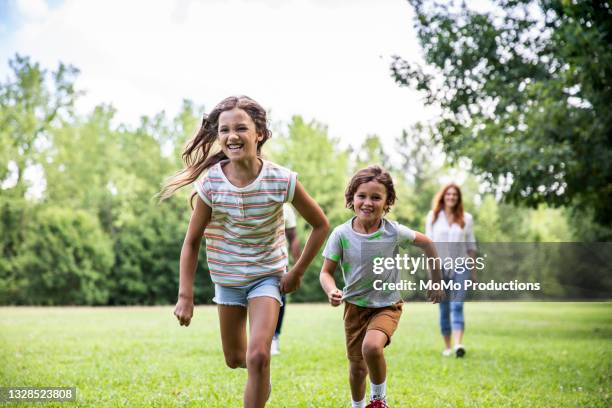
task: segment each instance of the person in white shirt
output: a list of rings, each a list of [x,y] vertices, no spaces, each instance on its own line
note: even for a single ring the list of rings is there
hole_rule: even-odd
[[[285,228],[285,234],[289,253],[293,259],[293,264],[297,261],[301,253],[301,249],[300,242],[297,235],[297,220],[296,215],[292,207],[287,202],[283,206],[283,212]],[[279,315],[275,332],[271,345],[271,354],[276,355],[280,354],[280,336],[286,305],[286,298],[284,294],[281,295],[282,305],[279,311]]]
[[[476,245],[473,230],[473,217],[463,210],[461,190],[458,185],[452,183],[443,187],[436,195],[432,203],[432,210],[428,213],[426,223],[426,235],[436,243],[436,248],[440,257],[443,261],[449,258],[455,260],[459,258],[476,257]],[[440,320],[441,332],[445,343],[444,356],[451,356],[453,352],[451,340],[451,333],[455,344],[454,352],[457,357],[464,357],[466,350],[462,343],[465,327],[465,322],[463,310],[464,290],[448,292],[446,300],[440,303]],[[476,270],[472,268],[470,277],[466,268],[456,268],[452,270],[444,270],[444,279],[462,283],[469,278],[476,281]],[[459,261],[452,265],[460,265]]]

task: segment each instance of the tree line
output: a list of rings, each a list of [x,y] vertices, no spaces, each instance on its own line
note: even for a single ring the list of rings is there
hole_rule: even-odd
[[[185,100],[177,116],[169,117],[163,112],[151,117],[143,116],[136,127],[113,123],[116,112],[112,106],[100,105],[87,114],[78,114],[73,107],[82,93],[73,86],[79,70],[62,64],[50,73],[29,58],[18,55],[10,61],[13,75],[0,85],[0,273],[0,304],[65,305],[167,304],[176,301],[180,250],[190,215],[188,199],[193,187],[188,186],[171,199],[159,204],[155,198],[163,180],[181,168],[180,155],[183,145],[197,128],[205,108]],[[384,146],[378,135],[368,135],[359,148],[341,149],[337,140],[329,136],[325,125],[294,116],[285,130],[276,133],[264,148],[264,156],[299,173],[299,178],[322,208],[334,226],[346,221],[351,215],[344,205],[343,194],[351,173],[368,164],[381,164],[392,172],[398,193],[397,203],[389,216],[417,230],[423,230],[425,216],[443,175],[463,175],[467,210],[475,215],[476,234],[479,241],[570,241],[578,238],[565,209],[554,209],[546,206],[530,209],[503,202],[490,193],[482,192],[482,182],[466,168],[439,159],[444,157],[428,126],[419,125],[398,134],[393,146]],[[292,297],[292,301],[323,301],[325,297],[317,282],[321,261],[319,257],[307,271],[302,287]],[[210,303],[214,292],[207,272],[206,253],[202,248],[197,271],[195,296],[198,303]],[[298,224],[299,236],[305,237],[307,225],[300,220]],[[389,156],[390,147],[396,153],[395,160]]]

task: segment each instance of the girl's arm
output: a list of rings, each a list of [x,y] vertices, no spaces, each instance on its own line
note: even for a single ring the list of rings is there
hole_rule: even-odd
[[[341,290],[337,288],[334,277],[334,273],[337,267],[337,263],[327,258],[324,258],[324,263],[320,273],[320,283],[323,289],[327,295],[329,301],[332,306],[337,306],[341,304],[343,294]]]
[[[305,190],[298,180],[295,189],[294,197],[292,204],[301,216],[312,226],[312,230],[303,250],[301,255],[289,273],[285,274],[282,279],[280,285],[281,292],[288,293],[295,291],[300,285],[301,279],[307,268],[317,254],[326,239],[329,229],[329,222],[320,207]]]
[[[434,283],[438,283],[442,281],[442,276],[438,260],[439,258],[437,251],[433,242],[430,238],[423,234],[415,231],[416,236],[415,237],[414,244],[423,249],[426,255],[427,259],[435,259],[436,261],[432,267],[428,264],[429,279]],[[440,289],[438,290],[434,290],[428,291],[428,298],[434,303],[438,303],[443,300],[444,294],[444,290]]]
[[[197,268],[198,254],[202,238],[204,231],[210,220],[212,210],[200,197],[196,197],[196,205],[191,217],[188,229],[182,247],[180,258],[180,266],[179,287],[178,300],[175,309],[174,314],[179,321],[181,326],[189,326],[193,313],[193,285],[195,273]]]

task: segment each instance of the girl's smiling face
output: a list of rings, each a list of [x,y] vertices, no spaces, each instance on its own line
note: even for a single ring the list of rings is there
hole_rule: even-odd
[[[449,187],[445,193],[443,198],[444,202],[444,207],[448,209],[452,209],[457,205],[459,198],[459,194],[457,190],[453,187]]]
[[[386,187],[382,184],[376,181],[371,181],[360,185],[359,186],[354,195],[353,200],[354,210],[357,217],[362,223],[371,223],[381,220],[384,214],[387,201],[387,194]]]
[[[257,146],[259,141],[263,140],[263,136],[257,133],[255,124],[249,115],[243,110],[239,108],[234,109],[222,112],[219,116],[218,123],[218,137],[222,150],[230,160],[242,160],[257,157]]]

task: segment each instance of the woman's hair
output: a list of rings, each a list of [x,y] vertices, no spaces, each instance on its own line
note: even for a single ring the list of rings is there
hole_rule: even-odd
[[[353,202],[354,196],[360,185],[372,181],[374,181],[384,185],[387,195],[385,206],[385,214],[389,212],[391,206],[394,204],[396,197],[393,181],[389,173],[381,167],[377,165],[373,165],[360,170],[353,176],[345,192],[346,207],[354,211],[354,204]]]
[[[211,149],[217,140],[218,132],[218,121],[221,113],[236,108],[244,110],[254,122],[257,134],[264,137],[257,144],[257,154],[260,155],[262,146],[271,136],[271,132],[267,126],[266,111],[255,101],[246,95],[228,97],[220,102],[208,115],[204,115],[202,123],[198,131],[187,143],[183,151],[182,156],[185,168],[166,180],[159,195],[161,201],[170,197],[180,188],[196,181],[202,172],[228,157],[221,150],[211,154]],[[193,199],[197,193],[194,192],[189,199],[192,210],[193,208]]]
[[[433,215],[432,224],[436,222],[440,212],[444,209],[444,197],[446,193],[450,188],[454,188],[457,192],[458,196],[458,199],[456,204],[452,210],[454,217],[454,221],[463,229],[465,225],[464,216],[464,212],[462,200],[462,195],[461,190],[458,185],[454,183],[450,183],[442,187],[435,196],[432,202],[432,211]]]

